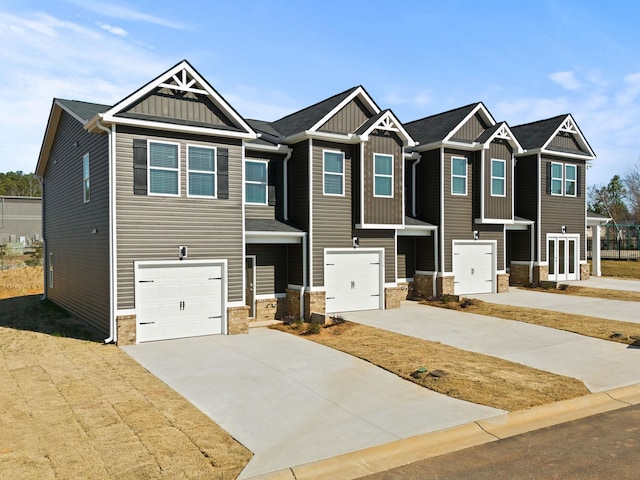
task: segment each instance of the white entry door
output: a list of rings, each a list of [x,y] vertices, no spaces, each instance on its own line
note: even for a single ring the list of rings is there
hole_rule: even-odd
[[[136,263],[136,287],[137,341],[142,342],[223,333],[223,275],[224,265],[219,263],[200,263],[183,261],[178,263],[165,263],[151,264],[144,262]]]
[[[382,261],[383,256],[381,251],[354,250],[346,251],[329,251],[325,253],[325,265],[326,311],[330,313],[362,310],[377,309],[381,308],[381,297],[383,268]]]
[[[453,262],[454,284],[454,291],[456,295],[482,293],[490,293],[495,292],[495,280],[496,276],[495,271],[496,260],[495,251],[495,242],[489,242],[469,241],[471,242],[454,242],[453,247]]]
[[[575,235],[554,235],[548,237],[548,248],[547,252],[548,264],[548,277],[550,281],[558,281],[579,280],[579,236]]]

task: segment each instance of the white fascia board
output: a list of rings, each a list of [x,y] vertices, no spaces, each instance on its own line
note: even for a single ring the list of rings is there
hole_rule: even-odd
[[[586,161],[584,162],[591,160],[595,160],[595,156],[576,154],[566,152],[562,152],[555,150],[549,150],[545,148],[540,148],[540,153],[547,155],[560,156],[565,158],[578,159]]]
[[[485,119],[491,126],[495,126],[496,122],[483,104],[479,103],[463,120],[450,131],[444,139],[444,143],[445,142],[449,141],[458,130],[477,113],[480,112]]]
[[[607,219],[599,218],[592,217],[586,216],[587,226],[602,226],[611,221],[611,218],[605,218]]]
[[[85,128],[90,131],[96,120],[100,120],[100,122],[108,125],[113,124],[134,126],[139,127],[156,129],[166,131],[173,131],[222,137],[244,139],[257,139],[257,134],[253,133],[225,130],[203,127],[166,123],[146,120],[142,120],[120,117],[107,116],[107,114],[100,114],[86,124]]]
[[[296,244],[301,243],[302,239],[305,235],[304,232],[255,232],[245,232],[245,243],[250,244]]]
[[[376,224],[362,223],[355,225],[355,229],[365,230],[368,229],[374,229],[391,230],[402,229],[406,227],[401,224]]]
[[[437,232],[437,227],[433,228],[409,228],[405,227],[404,229],[398,229],[396,233],[398,237],[399,236],[409,236],[413,237],[422,236],[428,237],[432,235],[432,232]]]
[[[334,116],[343,108],[356,97],[360,96],[364,103],[376,114],[380,113],[380,110],[377,106],[361,86],[360,86],[347,97],[311,127],[308,131],[314,132],[323,125],[331,118]]]
[[[355,144],[359,143],[361,140],[360,136],[353,134],[342,134],[305,130],[305,131],[295,134],[284,139],[283,142],[290,145],[308,139],[315,139],[331,141],[340,143]]]
[[[482,218],[475,218],[473,223],[480,224],[495,224],[510,225],[515,223],[516,222],[512,219],[502,219]]]
[[[256,151],[272,153],[277,153],[286,154],[294,152],[291,148],[283,144],[273,145],[255,144],[248,141],[245,146],[246,150],[251,151]]]
[[[222,111],[234,120],[240,127],[244,129],[255,138],[256,134],[253,130],[244,120],[211,86],[205,79],[201,77],[195,69],[185,60],[184,60],[172,68],[119,102],[105,113],[105,122],[129,105],[142,98],[156,88],[161,87],[165,82],[184,70],[200,84],[204,87],[204,93],[211,97],[212,99]],[[202,92],[198,88],[198,94]]]
[[[461,150],[470,151],[476,151],[482,149],[483,145],[477,142],[467,143],[458,142],[452,141],[444,141],[441,143],[441,147]]]

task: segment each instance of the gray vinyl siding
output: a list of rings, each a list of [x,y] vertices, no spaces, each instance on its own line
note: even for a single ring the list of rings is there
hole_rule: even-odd
[[[371,115],[358,97],[346,105],[323,125],[318,130],[338,133],[351,133],[358,129],[359,127],[369,119]]]
[[[515,191],[516,197],[515,201],[516,215],[530,220],[537,220],[538,213],[537,208],[539,191],[537,183],[538,173],[538,159],[537,155],[530,155],[528,156],[518,157],[515,168]]]
[[[256,293],[259,295],[271,295],[277,293],[284,293],[287,286],[287,245],[263,245],[247,244],[247,255],[256,255]]]
[[[564,151],[580,154],[585,154],[586,152],[579,145],[576,141],[573,134],[566,133],[566,134],[561,133],[553,138],[549,144],[549,149],[558,149]]]
[[[455,239],[473,239],[473,203],[474,187],[472,162],[471,160],[474,156],[474,152],[468,152],[446,149],[444,157],[444,211],[443,226],[444,244],[440,246],[443,251],[444,259],[443,271],[448,272],[452,272],[452,241]],[[467,195],[451,195],[451,160],[452,156],[467,158]]]
[[[415,269],[422,271],[435,271],[435,263],[434,248],[435,232],[430,237],[415,237]]]
[[[541,261],[547,261],[546,244],[546,234],[551,233],[560,234],[562,226],[566,226],[566,234],[580,234],[580,260],[586,260],[585,220],[586,216],[585,195],[585,163],[559,157],[543,156],[541,168],[541,188],[540,193],[542,201],[541,206],[540,236],[541,244]],[[580,194],[576,197],[551,195],[547,193],[547,165],[550,161],[566,164],[575,164],[579,166],[580,176],[578,180]]]
[[[421,159],[416,168],[416,217],[431,224],[440,225],[441,205],[441,170],[440,149],[427,152],[421,154]]]
[[[489,151],[485,153],[485,164],[484,187],[485,196],[484,213],[484,218],[497,219],[513,220],[512,170],[512,154],[509,146],[501,142],[495,141],[491,143]],[[492,159],[505,160],[505,197],[491,196],[492,172]]]
[[[400,279],[413,278],[415,271],[416,237],[411,237],[399,236],[397,239],[397,278]]]
[[[122,115],[126,117],[153,117],[160,118],[164,122],[173,120],[182,123],[187,123],[191,125],[204,125],[216,127],[224,126],[233,127],[233,122],[225,116],[219,108],[206,96],[188,92],[183,95],[178,96],[168,89],[157,89],[127,109]]]
[[[353,230],[353,236],[358,236],[360,248],[384,248],[385,262],[384,266],[385,270],[384,275],[384,279],[385,283],[394,283],[396,280],[396,259],[395,234],[395,230]]]
[[[354,146],[322,141],[313,140],[313,173],[312,178],[313,188],[313,215],[312,238],[313,249],[310,253],[313,270],[312,286],[324,286],[324,248],[343,248],[352,246],[352,192],[351,171]],[[323,195],[323,150],[339,151],[344,152],[344,196]]]
[[[134,294],[134,261],[149,260],[178,260],[178,245],[188,246],[188,259],[228,259],[228,300],[232,302],[243,301],[242,281],[244,272],[243,256],[242,185],[242,147],[239,141],[208,137],[173,134],[169,137],[166,132],[121,128],[117,133],[116,152],[117,251],[118,309],[130,309],[135,307]],[[133,141],[137,138],[180,143],[180,197],[134,195],[133,180]],[[229,166],[229,200],[186,197],[186,143],[228,148]]]
[[[482,120],[478,114],[476,114],[471,118],[455,132],[452,138],[454,139],[460,139],[464,140],[471,141],[475,140],[478,136],[482,134],[487,127]]]
[[[44,211],[45,271],[48,271],[49,254],[54,253],[54,273],[53,288],[49,288],[48,278],[44,289],[49,299],[108,335],[110,322],[109,249],[109,169],[108,136],[88,133],[77,120],[63,111],[44,175],[43,198]],[[87,152],[90,156],[90,176],[91,196],[89,203],[84,203],[83,192],[83,157]]]
[[[302,230],[308,231],[309,227],[309,158],[309,141],[304,141],[293,145],[293,152],[287,166],[288,186],[288,212],[289,220],[293,225]]]
[[[364,216],[363,223],[370,224],[384,224],[399,225],[403,224],[403,166],[402,143],[395,133],[389,134],[371,134],[364,147]],[[376,154],[388,154],[393,156],[393,198],[374,197],[374,156]]]

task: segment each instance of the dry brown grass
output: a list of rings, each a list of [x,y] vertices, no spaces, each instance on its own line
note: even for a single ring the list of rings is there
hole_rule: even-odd
[[[636,279],[640,279],[640,261],[628,260],[602,260],[601,266],[602,276],[625,278]]]
[[[251,458],[251,453],[190,403],[151,374],[117,347],[77,338],[95,338],[92,332],[70,318],[67,313],[47,302],[40,302],[37,295],[0,300],[0,451],[0,478],[51,479],[89,478],[94,479],[132,479],[181,478],[234,479]]]
[[[629,344],[637,345],[640,337],[640,324],[599,318],[532,308],[520,307],[490,303],[475,299],[464,299],[460,302],[424,301],[420,302],[431,306],[461,310],[470,313],[523,322],[571,332],[595,338]],[[460,307],[462,302],[468,304],[465,308]]]
[[[575,379],[561,376],[497,358],[459,349],[449,346],[350,322],[321,328],[320,333],[315,335],[304,335],[304,327],[279,325],[272,327],[292,334],[301,335],[308,339],[358,357],[387,370],[403,378],[440,393],[467,401],[512,411],[584,395],[589,392],[583,383]],[[421,367],[426,370],[422,373],[418,371]],[[445,373],[438,377],[438,371]]]
[[[557,294],[596,298],[600,298],[612,300],[633,301],[640,302],[640,292],[595,288],[571,285],[565,285],[561,288],[549,288],[537,287],[535,288],[521,287],[530,290]]]
[[[8,298],[25,295],[29,295],[43,293],[44,280],[43,279],[43,267],[27,267],[23,266],[0,271],[0,299]]]

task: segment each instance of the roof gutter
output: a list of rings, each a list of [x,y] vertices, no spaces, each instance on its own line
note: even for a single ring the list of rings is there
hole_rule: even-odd
[[[295,143],[307,139],[314,139],[332,141],[354,144],[360,143],[361,137],[358,135],[352,133],[348,134],[341,134],[325,132],[321,132],[309,130],[304,131],[285,138],[282,142],[289,144]]]

